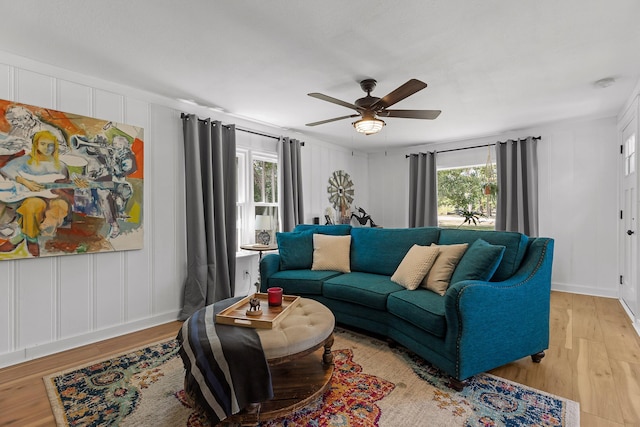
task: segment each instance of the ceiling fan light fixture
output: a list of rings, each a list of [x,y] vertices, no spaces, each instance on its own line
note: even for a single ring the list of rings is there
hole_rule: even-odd
[[[353,125],[357,132],[362,133],[369,135],[377,133],[385,126],[385,121],[375,118],[366,117],[353,123]]]

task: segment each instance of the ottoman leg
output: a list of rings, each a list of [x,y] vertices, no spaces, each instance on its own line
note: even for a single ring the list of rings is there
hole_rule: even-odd
[[[324,344],[323,363],[325,365],[331,365],[333,362],[333,354],[332,356],[331,348],[334,342],[334,339],[333,332],[327,339]]]

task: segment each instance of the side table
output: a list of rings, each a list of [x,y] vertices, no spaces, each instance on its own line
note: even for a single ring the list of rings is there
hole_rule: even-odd
[[[256,244],[251,245],[241,245],[240,248],[244,250],[255,251],[259,252],[259,264],[261,260],[264,252],[272,251],[278,249],[278,246],[276,244],[264,245]],[[256,292],[260,292],[261,279],[260,278],[259,265],[258,267],[258,274],[256,283],[254,284],[256,287]]]

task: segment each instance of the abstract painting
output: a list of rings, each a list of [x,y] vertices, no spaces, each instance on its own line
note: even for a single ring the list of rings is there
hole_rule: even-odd
[[[0,260],[139,249],[143,247],[143,128],[4,100],[0,100]]]

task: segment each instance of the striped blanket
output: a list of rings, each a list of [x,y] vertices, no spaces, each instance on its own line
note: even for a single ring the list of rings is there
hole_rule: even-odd
[[[213,425],[230,416],[237,413],[251,403],[265,402],[273,397],[270,372],[258,335],[254,329],[219,324],[215,324],[215,314],[241,299],[232,298],[212,304],[199,310],[186,320],[178,334],[177,339],[181,345],[179,352],[186,370],[185,391],[195,399],[198,406],[207,413],[209,419]]]

